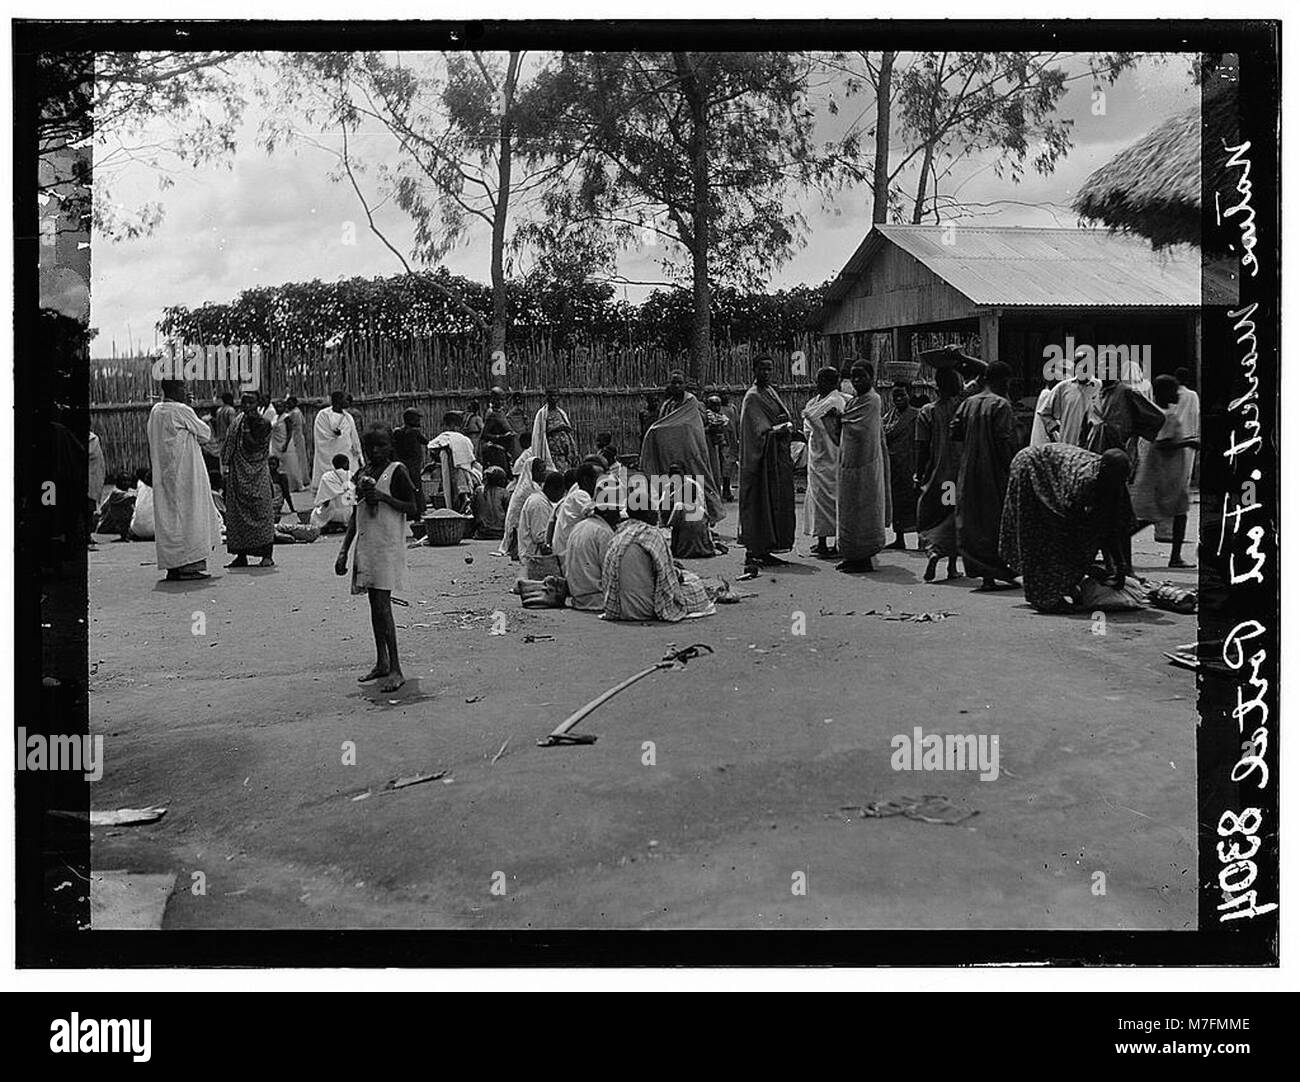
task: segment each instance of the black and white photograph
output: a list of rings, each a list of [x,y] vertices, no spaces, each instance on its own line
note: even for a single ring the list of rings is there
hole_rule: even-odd
[[[319,21],[114,21],[111,5],[87,22],[19,18],[12,24],[14,197],[15,958],[20,969],[417,966],[1276,966],[1280,963],[1279,677],[1281,24],[1276,21],[876,20],[735,12],[711,21],[622,18],[395,22],[362,10]],[[76,1016],[50,1051],[77,1050]]]

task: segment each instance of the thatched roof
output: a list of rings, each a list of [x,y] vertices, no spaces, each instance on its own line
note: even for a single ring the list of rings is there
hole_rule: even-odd
[[[1074,201],[1074,208],[1083,218],[1147,238],[1156,249],[1201,242],[1202,122],[1215,137],[1211,145],[1222,148],[1221,137],[1234,145],[1236,132],[1235,95],[1222,92],[1193,109],[1168,119],[1089,176]],[[1215,165],[1213,176],[1218,179],[1225,172],[1226,154]]]

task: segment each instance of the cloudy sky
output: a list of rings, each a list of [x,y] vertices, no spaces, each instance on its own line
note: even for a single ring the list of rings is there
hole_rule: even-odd
[[[100,330],[91,347],[96,357],[154,348],[155,325],[165,305],[228,301],[245,288],[295,281],[394,274],[402,270],[397,260],[368,230],[351,186],[329,179],[334,155],[307,145],[269,155],[252,144],[261,115],[251,109],[234,156],[222,163],[173,173],[174,185],[160,194],[155,173],[143,166],[129,166],[115,178],[114,198],[129,207],[158,199],[165,217],[150,236],[114,242],[97,236],[92,249],[92,325]],[[1186,56],[1171,56],[1164,60],[1143,60],[1106,91],[1105,115],[1094,115],[1091,81],[1072,81],[1059,114],[1074,121],[1072,151],[1049,178],[1029,173],[1019,186],[998,178],[984,161],[966,162],[956,172],[963,202],[993,205],[979,209],[983,224],[1073,226],[1076,218],[1067,208],[1077,188],[1093,170],[1166,117],[1197,105],[1198,93],[1191,84]],[[870,199],[864,190],[846,188],[824,207],[820,200],[802,205],[809,227],[805,246],[772,278],[771,287],[820,283],[840,269],[870,227]],[[450,271],[483,281],[488,278],[488,243],[484,231],[473,231],[444,261]],[[653,248],[627,253],[619,270],[631,280],[662,279]],[[403,212],[390,205],[376,213],[380,226],[399,248],[408,253],[411,230]],[[377,135],[353,148],[357,157],[390,155],[389,143]],[[649,287],[627,286],[627,297],[635,303]],[[841,121],[857,113],[856,109],[841,111]],[[823,128],[837,122],[825,116]]]

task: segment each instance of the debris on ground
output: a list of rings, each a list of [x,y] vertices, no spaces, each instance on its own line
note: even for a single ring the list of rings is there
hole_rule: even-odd
[[[422,773],[399,777],[386,782],[381,791],[387,792],[394,791],[443,778],[448,774],[447,770],[428,773]]]
[[[526,634],[523,638],[523,643],[532,643],[544,641],[554,641],[554,636],[547,634]]]
[[[819,615],[826,616],[869,616],[887,620],[910,622],[935,622],[944,620],[960,614],[950,610],[942,610],[935,612],[894,612],[890,606],[883,611],[874,609],[864,611],[860,613],[855,610],[839,612],[823,609],[819,609]]]
[[[88,816],[85,811],[51,810],[49,814],[58,817],[83,822],[89,821],[90,826],[139,825],[156,822],[166,814],[167,807],[156,806],[141,808],[125,808],[112,810],[90,811]]]
[[[873,801],[863,805],[848,805],[839,807],[838,814],[848,821],[850,817],[845,813],[856,813],[856,818],[886,818],[899,816],[923,822],[944,825],[956,825],[979,814],[977,810],[959,808],[943,795],[928,794],[920,797],[903,796],[892,800]]]
[[[494,765],[502,756],[505,752],[510,742],[510,737],[507,738],[490,761],[490,765]]]

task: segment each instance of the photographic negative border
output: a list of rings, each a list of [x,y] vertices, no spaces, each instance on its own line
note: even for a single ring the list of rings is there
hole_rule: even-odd
[[[1217,133],[1203,131],[1202,235],[1230,238],[1237,299],[1226,306],[1205,280],[1202,315],[1202,495],[1199,639],[1228,642],[1220,657],[1233,676],[1199,672],[1197,741],[1199,928],[1188,932],[949,931],[379,931],[89,932],[89,893],[52,890],[68,869],[89,885],[89,831],[48,811],[89,811],[89,788],[78,776],[25,772],[16,775],[17,959],[20,966],[206,966],[905,965],[1030,964],[1083,965],[1275,965],[1277,960],[1278,870],[1279,363],[1280,357],[1280,27],[1265,21],[840,22],[713,22],[272,22],[14,23],[15,150],[14,154],[15,322],[16,477],[15,715],[31,730],[85,734],[89,729],[86,555],[67,561],[41,594],[41,564],[50,551],[50,522],[42,510],[41,489],[52,421],[80,425],[87,417],[86,381],[64,381],[57,412],[42,357],[38,294],[37,112],[41,105],[35,58],[42,51],[377,48],[660,48],[688,41],[693,48],[745,50],[778,41],[792,48],[840,48],[856,37],[892,46],[1121,48],[1206,53],[1215,69],[1203,92],[1235,90],[1238,131],[1228,187],[1216,165],[1226,149]],[[1248,834],[1261,840],[1252,856],[1233,855],[1232,844]],[[1242,915],[1248,890],[1256,891],[1255,916]],[[1258,808],[1259,830],[1246,832],[1248,808]],[[1254,247],[1242,248],[1248,216]]]

